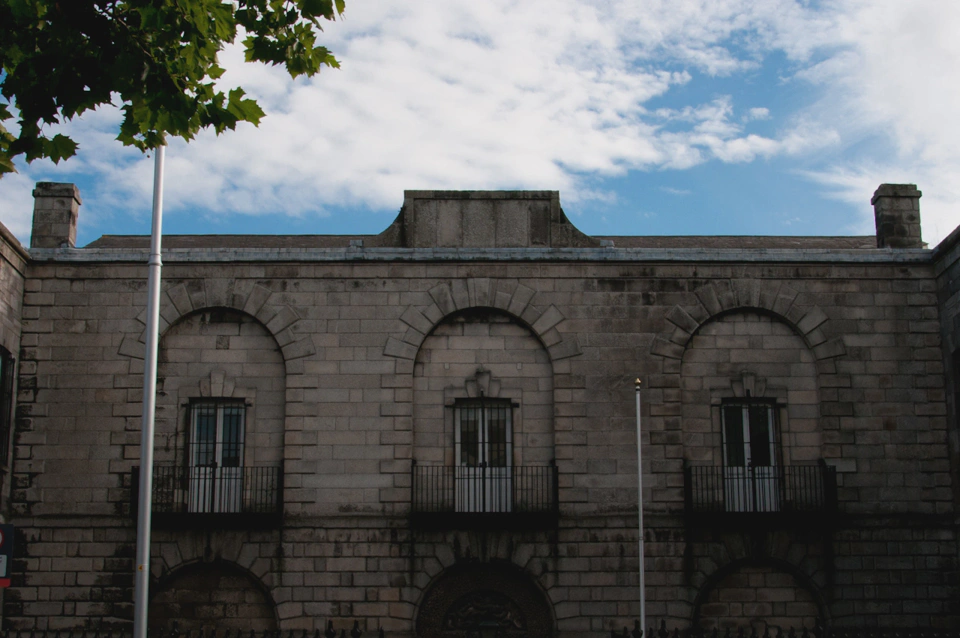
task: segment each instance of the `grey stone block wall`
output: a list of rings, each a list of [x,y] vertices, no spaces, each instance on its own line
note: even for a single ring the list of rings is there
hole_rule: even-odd
[[[0,345],[15,356],[19,355],[22,314],[22,303],[28,254],[12,234],[0,223]]]
[[[255,388],[256,425],[247,452],[260,460],[282,459],[285,475],[285,522],[280,531],[156,532],[154,574],[160,589],[185,566],[226,562],[257,578],[275,605],[279,628],[312,628],[327,618],[362,620],[370,630],[382,623],[395,635],[409,635],[418,604],[433,579],[460,560],[501,560],[521,567],[551,600],[561,636],[600,635],[637,617],[636,460],[632,379],[644,378],[644,447],[649,617],[684,626],[698,611],[703,622],[746,581],[759,597],[768,580],[803,583],[801,598],[770,609],[781,618],[800,617],[814,600],[839,624],[917,625],[954,619],[956,547],[935,279],[930,266],[855,263],[739,266],[691,264],[487,263],[192,264],[167,258],[164,273],[160,459],[175,453],[185,400],[209,387]],[[18,426],[15,512],[26,538],[21,577],[6,604],[6,621],[16,626],[91,625],[129,620],[133,523],[129,516],[129,469],[137,462],[145,268],[107,260],[92,263],[36,262],[25,297],[23,382],[30,388]],[[441,406],[466,394],[481,366],[519,406],[517,442],[536,463],[557,458],[562,523],[557,533],[410,532],[410,461],[448,462],[450,429]],[[839,469],[840,514],[832,537],[783,529],[757,544],[752,535],[686,529],[683,517],[683,461],[719,464],[715,404],[746,387],[783,399],[783,462],[810,463],[822,458]],[[221,307],[243,318],[218,324],[204,317]],[[881,586],[904,593],[877,604]],[[476,305],[494,309],[487,318],[468,310]]]
[[[940,324],[945,374],[946,403],[949,426],[949,436],[953,473],[953,482],[955,503],[960,503],[960,228],[949,235],[936,249],[934,255],[935,271],[937,275],[937,290],[940,313]]]
[[[0,346],[13,357],[15,369],[20,366],[20,356],[22,321],[22,304],[26,279],[28,255],[25,249],[6,227],[0,224]],[[2,477],[0,481],[0,520],[7,520],[9,511],[11,453],[12,427],[4,435],[9,437],[4,447],[9,451],[5,458],[0,458]],[[15,396],[18,391],[15,377],[13,391]],[[8,415],[9,423],[13,423],[13,413]],[[17,409],[15,400],[10,409]]]

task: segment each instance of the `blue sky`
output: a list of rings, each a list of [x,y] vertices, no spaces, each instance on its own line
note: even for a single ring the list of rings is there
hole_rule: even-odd
[[[167,152],[164,233],[378,233],[392,221],[403,201],[403,189],[559,189],[564,210],[576,225],[589,234],[705,234],[836,235],[874,233],[869,197],[881,182],[916,182],[924,193],[921,203],[924,239],[934,245],[960,222],[960,28],[960,4],[936,0],[523,0],[447,0],[431,3],[348,0],[346,18],[325,28],[324,41],[339,57],[343,68],[293,82],[280,69],[244,64],[238,48],[224,52],[224,88],[239,85],[257,98],[268,115],[258,129],[248,125],[219,137],[204,133],[188,145],[174,140]],[[81,143],[80,155],[58,166],[39,161],[0,181],[0,220],[28,243],[34,181],[77,182],[83,198],[77,243],[82,246],[103,234],[148,234],[153,160],[114,141],[120,116],[115,109],[103,109],[62,127]]]

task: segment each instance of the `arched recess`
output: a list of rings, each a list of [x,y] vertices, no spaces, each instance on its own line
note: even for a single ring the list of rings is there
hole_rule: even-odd
[[[276,606],[268,590],[258,578],[236,564],[226,561],[217,561],[212,563],[198,562],[184,565],[168,574],[156,586],[152,586],[148,615],[151,629],[171,630],[175,621],[181,631],[197,630],[202,628],[222,630],[266,631],[275,632],[278,628]]]
[[[202,278],[172,285],[161,293],[159,331],[162,336],[169,327],[186,316],[204,309],[226,308],[245,313],[257,319],[275,338],[288,371],[292,373],[291,363],[316,352],[315,346],[309,334],[298,329],[299,316],[291,306],[272,303],[273,291],[261,285],[245,280]],[[129,335],[125,336],[119,349],[120,354],[134,358],[143,359],[146,334],[146,308],[138,315],[137,320],[145,329],[137,336]]]
[[[829,610],[822,592],[812,580],[790,563],[772,558],[762,560],[742,559],[731,562],[710,575],[697,594],[694,605],[693,626],[706,630],[734,628],[753,626],[761,635],[768,626],[772,631],[779,626],[786,632],[790,627],[811,629],[818,618],[825,625],[829,625]]]
[[[164,333],[159,342],[155,461],[159,463],[187,464],[192,462],[187,447],[192,439],[188,430],[191,408],[201,403],[213,410],[222,410],[219,406],[230,407],[243,419],[239,442],[241,455],[239,462],[242,467],[277,466],[282,462],[286,378],[285,363],[282,350],[272,333],[254,316],[229,308],[213,308],[194,311],[178,318]]]
[[[458,564],[439,574],[425,591],[417,608],[415,624],[417,636],[421,638],[459,638],[484,623],[496,623],[502,635],[514,638],[551,638],[556,635],[554,610],[547,596],[530,576],[518,568],[506,562]]]
[[[455,312],[439,322],[421,342],[414,364],[413,395],[414,457],[419,464],[451,466],[455,464],[454,410],[456,406],[482,397],[511,410],[512,465],[545,465],[554,460],[553,393],[553,368],[549,352],[532,329],[510,314],[494,308],[471,308]]]

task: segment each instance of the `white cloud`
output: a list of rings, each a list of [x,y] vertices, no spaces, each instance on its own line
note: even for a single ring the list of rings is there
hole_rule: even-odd
[[[2,194],[0,194],[0,220],[24,245],[29,245],[32,222],[33,200],[31,193],[34,185],[33,180],[22,174],[8,174],[3,177],[2,184]]]
[[[338,54],[344,68],[324,71],[315,79],[290,81],[280,69],[244,64],[238,47],[224,53],[225,83],[243,85],[269,113],[258,130],[246,125],[219,138],[206,132],[189,145],[173,142],[168,153],[166,204],[170,212],[194,210],[208,217],[275,214],[295,216],[324,215],[330,207],[351,206],[396,210],[405,188],[517,188],[560,189],[565,201],[616,201],[602,180],[635,170],[684,169],[710,161],[745,163],[773,157],[809,158],[802,170],[861,211],[879,181],[914,180],[939,198],[922,200],[927,239],[949,232],[960,160],[960,126],[953,125],[960,103],[957,32],[960,8],[933,0],[837,0],[816,4],[787,0],[619,0],[615,1],[529,0],[524,2],[448,0],[434,3],[349,3],[345,20],[328,26],[322,41]],[[151,161],[115,142],[117,111],[105,109],[64,127],[82,143],[82,154],[57,168],[46,162],[23,168],[22,176],[0,180],[0,218],[24,229],[19,208],[32,180],[95,176],[95,188],[85,192],[84,219],[149,212]],[[764,59],[776,50],[787,56],[782,80],[812,105],[790,113],[771,109],[746,94]],[[708,75],[727,95],[677,101],[673,96]],[[885,141],[890,157],[863,159],[863,141]]]
[[[520,4],[501,0],[487,3],[457,2],[400,4],[374,3],[350,5],[345,20],[327,27],[326,41],[342,60],[342,71],[326,71],[314,80],[289,81],[276,69],[244,64],[238,48],[226,52],[224,82],[240,84],[259,99],[269,114],[258,130],[248,126],[221,137],[205,134],[189,145],[173,143],[168,154],[167,208],[197,207],[212,215],[282,213],[290,215],[322,214],[329,205],[396,208],[403,188],[560,188],[568,201],[599,195],[581,177],[622,175],[627,170],[666,166],[688,166],[708,160],[743,161],[777,152],[778,142],[743,133],[730,122],[730,105],[693,105],[695,129],[683,135],[663,131],[644,105],[692,79],[687,68],[714,75],[727,75],[756,65],[756,55],[745,59],[724,46],[731,33],[761,25],[767,18],[739,1],[585,3],[572,0],[532,0]],[[84,152],[65,169],[27,168],[27,175],[97,174],[97,198],[103,210],[114,210],[123,202],[145,203],[150,164],[113,143],[116,120],[107,109],[81,124],[65,126],[82,142]],[[685,68],[669,68],[671,59]]]
[[[836,44],[842,51],[804,71],[799,78],[824,86],[824,97],[807,115],[821,122],[830,122],[842,135],[844,145],[853,151],[837,159],[829,169],[810,172],[814,180],[837,189],[836,196],[855,205],[861,214],[855,225],[862,232],[873,231],[872,212],[864,193],[871,193],[882,182],[918,184],[925,193],[920,205],[925,240],[934,245],[960,223],[960,127],[956,115],[960,108],[960,44],[955,35],[960,26],[960,5],[930,0],[903,3],[896,0],[848,0],[834,4]],[[866,152],[853,148],[857,144],[868,146]]]

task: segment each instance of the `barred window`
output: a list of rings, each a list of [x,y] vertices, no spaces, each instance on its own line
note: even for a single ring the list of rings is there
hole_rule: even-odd
[[[455,458],[456,465],[474,467],[484,464],[488,467],[509,467],[512,463],[512,407],[510,402],[505,400],[472,400],[458,403],[455,407]]]
[[[777,406],[773,401],[764,399],[739,399],[725,402],[721,406],[724,463],[723,474],[724,502],[727,511],[747,512],[778,511],[781,506],[781,493],[782,489],[777,451]]]
[[[512,414],[512,403],[507,400],[476,399],[458,402],[455,406],[455,468],[456,510],[462,512],[510,512],[513,508],[514,484]]]
[[[189,501],[187,511],[209,513],[236,513],[243,511],[244,483],[243,450],[246,405],[236,400],[223,401],[204,400],[192,403],[190,409],[191,421],[188,460]]]
[[[243,463],[244,428],[245,422],[245,404],[237,401],[198,401],[191,404],[191,428],[189,462],[192,467],[240,467]]]
[[[724,465],[728,467],[771,466],[776,465],[776,411],[774,402],[762,400],[726,402],[722,405],[722,412],[724,451]]]

